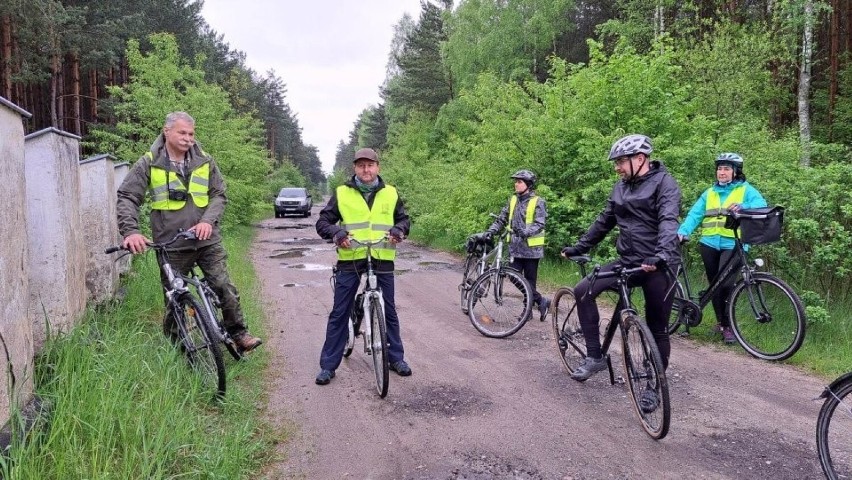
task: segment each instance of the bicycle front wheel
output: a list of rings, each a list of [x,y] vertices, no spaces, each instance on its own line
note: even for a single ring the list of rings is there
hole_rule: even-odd
[[[477,268],[479,257],[474,253],[470,253],[466,258],[464,268],[462,282],[459,286],[460,294],[460,304],[462,312],[466,314],[468,313],[468,298],[470,290],[477,276]]]
[[[817,445],[820,462],[825,476],[830,480],[852,478],[852,395],[852,381],[848,380],[831,389],[820,411],[817,422]]]
[[[197,300],[189,295],[184,295],[176,300],[174,317],[177,325],[181,343],[181,347],[190,365],[200,376],[204,389],[215,390],[215,397],[220,398],[225,395],[226,385],[226,380],[223,356],[214,333],[210,330],[211,324]]]
[[[670,418],[670,401],[668,387],[661,357],[650,329],[641,319],[631,312],[624,312],[621,323],[625,373],[635,411],[643,428],[649,436],[657,440],[664,438],[669,430]]]
[[[509,268],[492,268],[478,277],[471,288],[468,300],[468,315],[474,327],[483,335],[493,338],[505,338],[515,333],[522,328],[531,315],[532,307],[532,290],[527,280],[516,270]]]
[[[377,298],[372,297],[370,300],[370,318],[372,333],[371,350],[376,380],[376,386],[378,394],[382,399],[386,396],[388,391],[389,373],[388,342],[384,311],[383,307]]]
[[[573,373],[586,356],[585,340],[581,328],[577,311],[577,304],[573,289],[566,287],[562,287],[557,290],[552,303],[553,307],[552,324],[555,339],[561,361],[569,373]]]
[[[728,310],[731,326],[737,340],[748,353],[760,359],[778,361],[791,357],[801,346],[804,340],[806,325],[806,319],[804,309],[798,296],[786,283],[768,273],[754,272],[751,282],[741,281],[732,289]]]

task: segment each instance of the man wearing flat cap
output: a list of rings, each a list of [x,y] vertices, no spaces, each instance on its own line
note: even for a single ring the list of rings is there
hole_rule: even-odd
[[[395,187],[386,184],[379,175],[379,156],[372,148],[361,148],[355,154],[353,163],[355,174],[345,183],[336,188],[327,204],[320,213],[316,226],[318,234],[324,239],[333,241],[337,247],[338,258],[335,276],[334,305],[329,315],[325,339],[320,358],[320,371],[315,380],[317,384],[324,385],[330,382],[342,360],[343,352],[348,336],[348,320],[359,287],[361,275],[367,271],[366,247],[355,247],[350,238],[361,242],[378,240],[386,235],[389,241],[372,248],[373,266],[384,299],[389,348],[388,357],[391,369],[401,376],[409,376],[412,372],[405,360],[399,322],[394,301],[394,270],[395,246],[408,235],[410,227],[409,217]]]

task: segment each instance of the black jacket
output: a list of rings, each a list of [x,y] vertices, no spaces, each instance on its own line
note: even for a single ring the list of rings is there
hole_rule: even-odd
[[[339,208],[335,189],[326,205],[319,214],[319,218],[316,223],[316,231],[323,239],[335,241],[347,232],[339,223],[342,218]],[[394,221],[394,228],[399,229],[404,236],[408,236],[410,228],[410,219],[404,207],[402,199],[399,198],[395,207],[393,215]],[[352,260],[342,261],[338,260],[338,269],[362,271],[366,271],[366,260]],[[374,259],[374,269],[381,272],[394,271],[394,261]],[[368,207],[372,208],[373,201],[378,191],[385,187],[383,179],[379,176],[379,186],[367,200]],[[344,185],[357,190],[353,175]]]
[[[680,253],[677,233],[681,202],[681,192],[676,181],[659,161],[652,161],[650,171],[643,176],[629,181],[621,180],[616,183],[604,209],[599,215],[586,234],[581,237],[576,246],[582,252],[587,252],[605,238],[612,229],[617,226],[619,231],[616,247],[623,264],[630,266],[638,266],[647,258],[655,256],[672,265],[680,263]]]

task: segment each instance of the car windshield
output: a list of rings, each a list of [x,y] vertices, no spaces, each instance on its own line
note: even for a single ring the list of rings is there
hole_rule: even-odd
[[[300,197],[305,196],[305,190],[301,188],[284,188],[279,192],[279,196],[284,197]]]

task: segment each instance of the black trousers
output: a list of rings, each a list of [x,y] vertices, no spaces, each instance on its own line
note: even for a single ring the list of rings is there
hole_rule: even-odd
[[[540,305],[541,295],[537,290],[536,284],[537,282],[537,273],[540,259],[536,258],[514,258],[510,264],[511,267],[521,272],[532,288],[533,300],[534,305]]]
[[[735,257],[735,266],[740,266],[742,262],[736,257],[737,253],[735,250],[718,250],[703,244],[699,244],[699,249],[708,282],[713,282],[720,269],[728,262],[730,258]],[[713,308],[718,322],[724,327],[730,327],[730,319],[727,315],[727,299],[732,290],[737,276],[731,276],[725,282],[716,292],[712,299]]]

